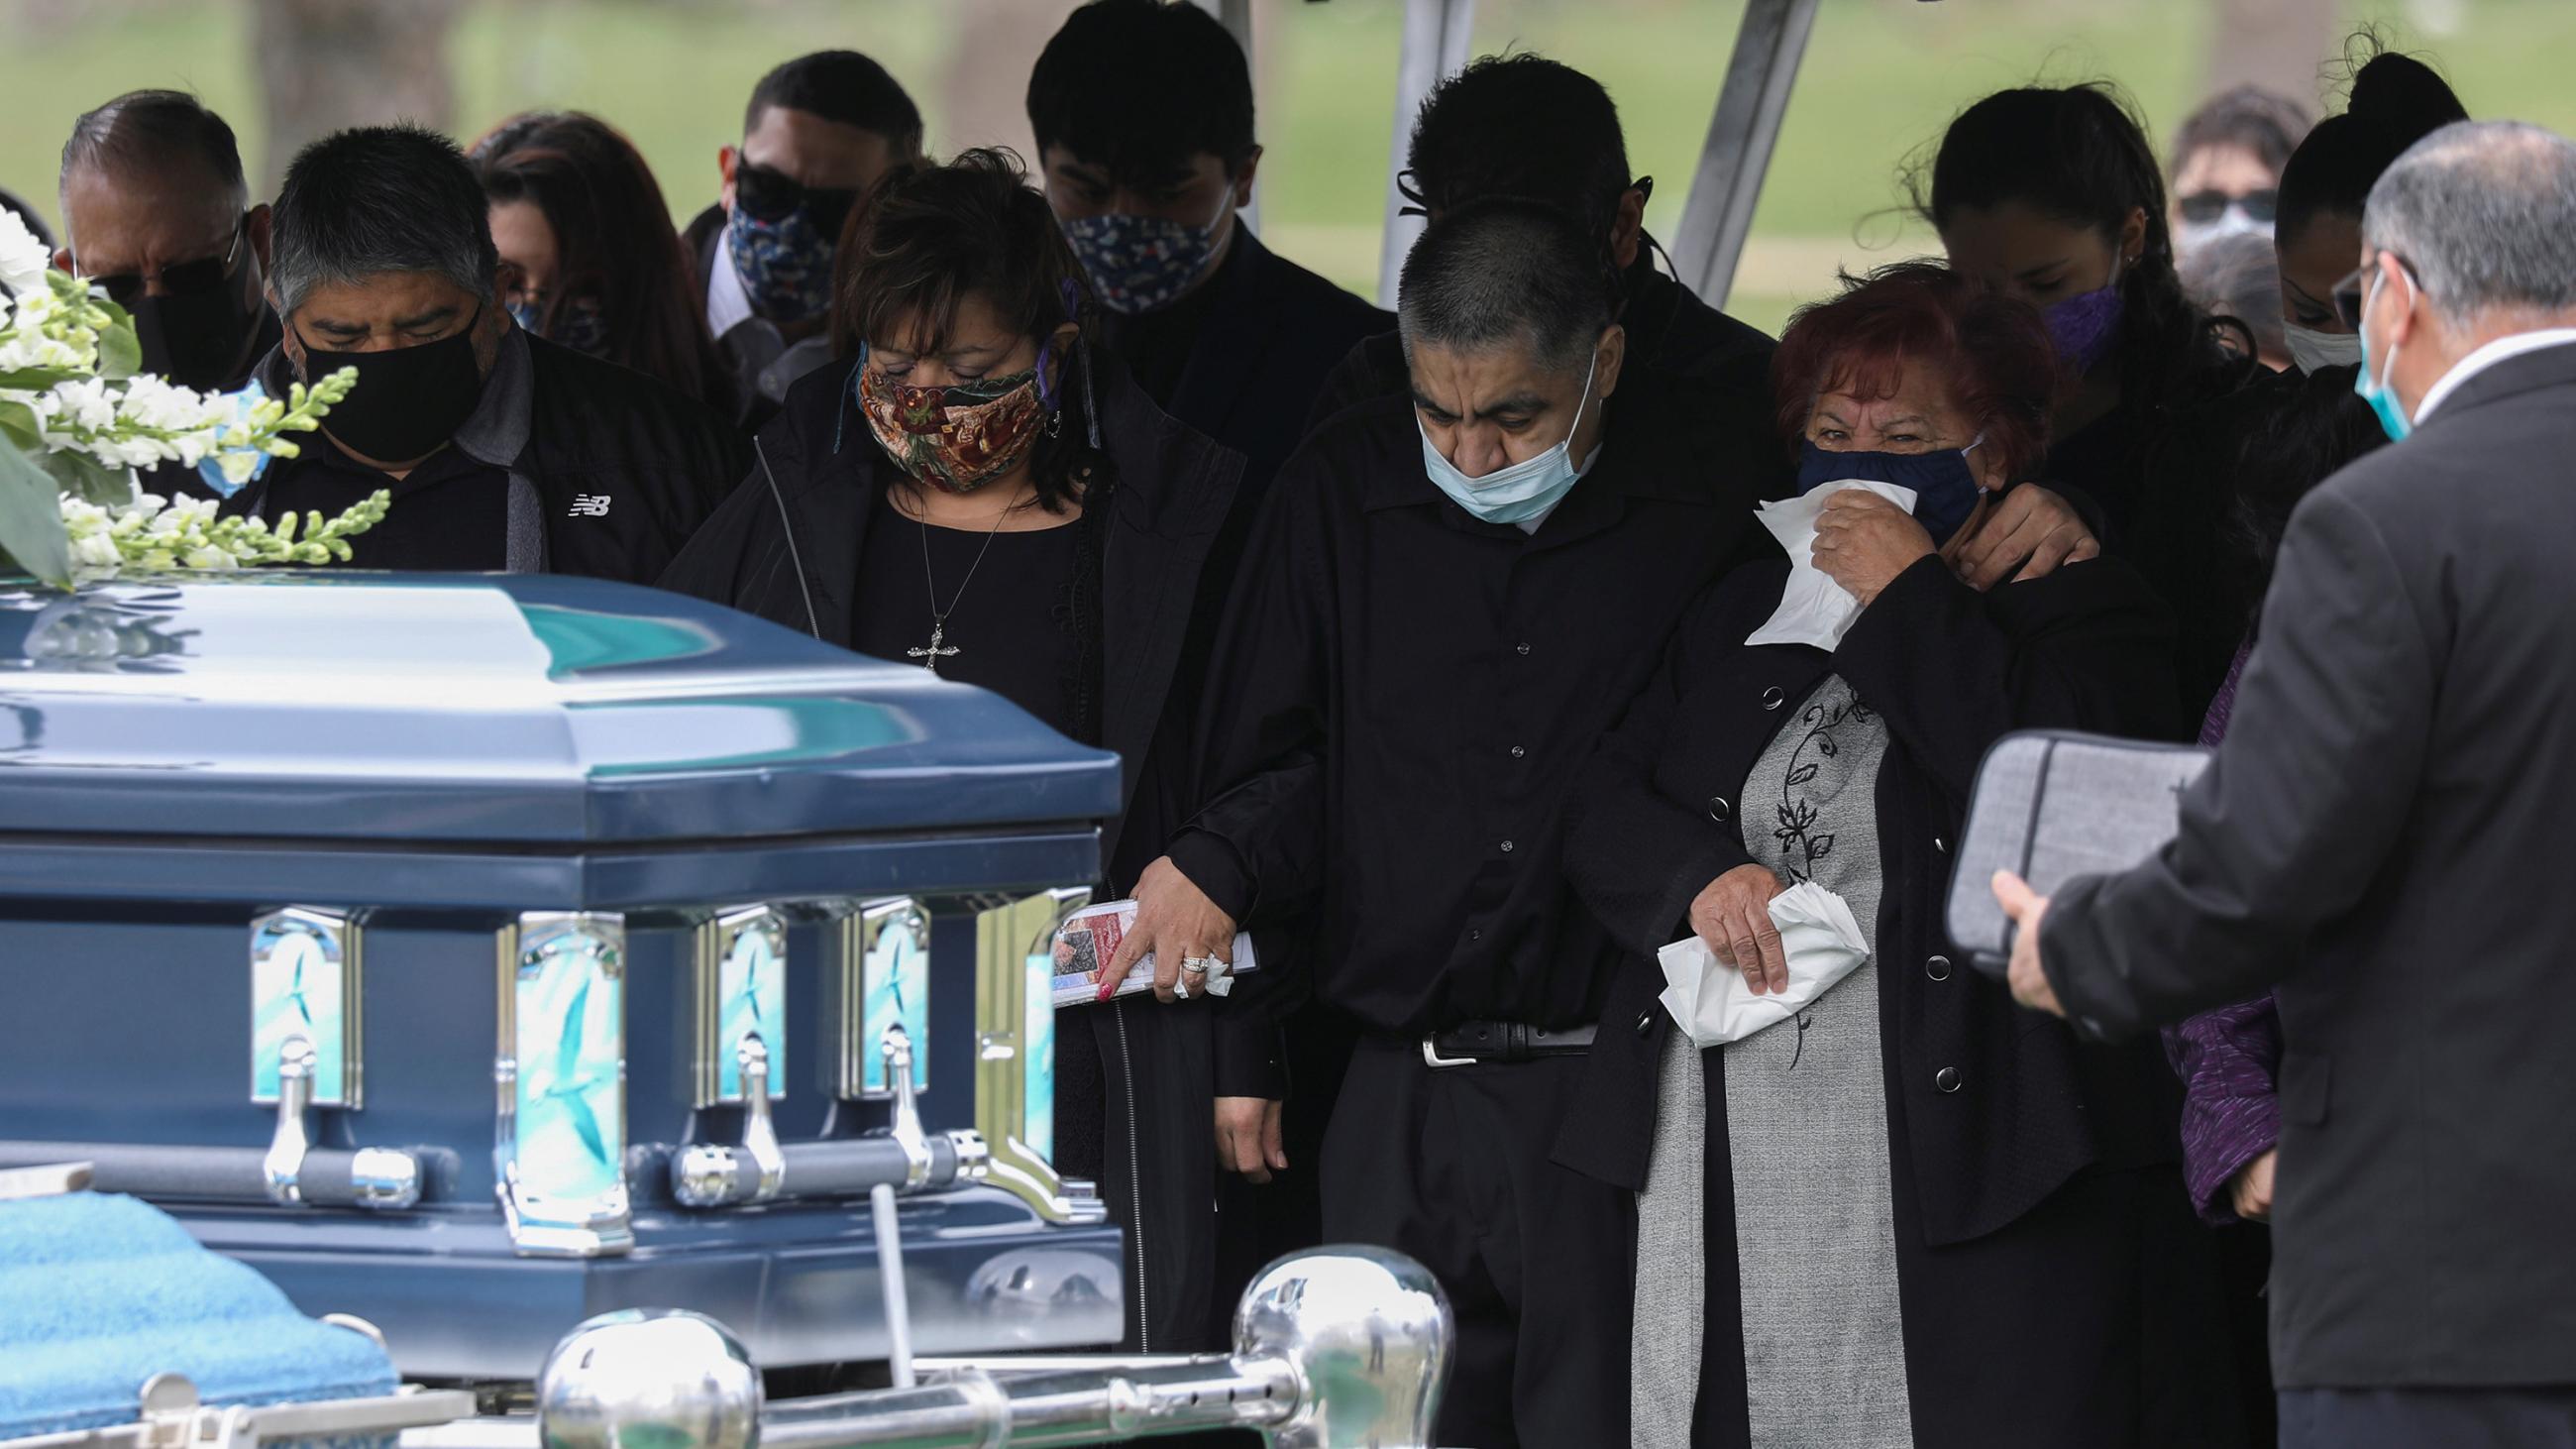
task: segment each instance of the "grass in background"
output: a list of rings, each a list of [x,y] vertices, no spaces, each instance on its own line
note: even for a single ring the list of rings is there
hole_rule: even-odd
[[[2112,76],[2142,105],[2160,142],[2195,95],[2210,8],[2197,0],[1825,0],[1791,104],[1730,309],[1768,330],[1829,286],[1836,266],[1866,266],[1928,248],[1929,237],[1900,211],[1899,166],[1972,98],[2003,85]],[[738,134],[740,107],[756,77],[783,56],[837,44],[870,51],[902,77],[925,107],[935,150],[997,140],[1027,146],[1012,110],[1015,76],[967,120],[953,74],[965,61],[962,15],[1003,15],[1028,29],[1026,55],[1063,12],[1066,0],[1022,0],[980,12],[942,0],[524,0],[469,7],[450,42],[460,133],[469,138],[510,112],[535,106],[580,107],[606,116],[634,136],[683,219],[713,199],[716,148]],[[1359,291],[1372,292],[1392,126],[1393,75],[1402,7],[1394,0],[1262,1],[1263,230],[1286,252]],[[0,94],[9,97],[10,123],[0,135],[0,182],[51,213],[58,147],[75,114],[113,93],[145,84],[194,88],[236,125],[254,168],[264,156],[247,6],[238,0],[142,0],[72,6],[61,0],[0,0]],[[1649,226],[1667,235],[1677,222],[1742,8],[1739,0],[1481,0],[1476,50],[1537,49],[1599,76],[1619,101],[1635,167],[1659,181]],[[2353,0],[2353,22],[2378,21],[2407,48],[2431,53],[2479,115],[2518,116],[2576,134],[2576,89],[2565,82],[2565,58],[2576,53],[2576,7],[2563,0],[2451,0],[2424,13],[2457,17],[2455,33],[2430,36],[2411,28],[2409,0]]]

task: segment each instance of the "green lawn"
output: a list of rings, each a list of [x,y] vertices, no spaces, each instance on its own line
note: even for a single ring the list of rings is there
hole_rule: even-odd
[[[2196,0],[1828,0],[1810,45],[1732,309],[1767,328],[1829,283],[1832,270],[1919,250],[1924,235],[1898,211],[1900,166],[1965,102],[1999,85],[2113,75],[2131,89],[2161,136],[2192,97],[2210,10]],[[654,165],[675,210],[688,215],[712,197],[715,147],[733,138],[750,83],[779,57],[830,44],[869,50],[906,79],[929,114],[933,148],[1027,139],[1015,115],[1016,75],[975,94],[955,78],[967,63],[960,8],[947,0],[522,0],[486,0],[466,13],[451,44],[460,131],[469,136],[511,111],[540,104],[591,108],[628,129]],[[1285,251],[1363,290],[1372,282],[1391,128],[1398,0],[1263,0],[1264,229]],[[0,183],[51,209],[56,152],[73,115],[120,89],[152,84],[194,87],[236,124],[257,167],[263,154],[246,8],[239,0],[139,0],[71,6],[56,0],[0,0],[0,94],[10,98],[12,123],[0,137]],[[1477,49],[1526,48],[1557,56],[1600,76],[1620,101],[1636,169],[1659,178],[1651,224],[1667,231],[1678,217],[1741,6],[1734,0],[1484,0],[1478,11]],[[2576,134],[2576,89],[2565,77],[2576,48],[2576,5],[2563,0],[2446,0],[2462,19],[2456,33],[2430,38],[2409,29],[2407,0],[2352,0],[2349,10],[2437,57],[2478,115],[2518,115]],[[985,9],[975,54],[994,54],[990,25],[1022,26],[1001,62],[1020,70],[1065,0],[1026,0]]]

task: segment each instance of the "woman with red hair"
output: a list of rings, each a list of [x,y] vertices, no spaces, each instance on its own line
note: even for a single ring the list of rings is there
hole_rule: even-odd
[[[2167,1325],[2212,1322],[2210,1260],[2179,1183],[2172,1079],[2152,1045],[2109,1051],[2015,1008],[2003,984],[1954,964],[1940,925],[1952,843],[1981,753],[2006,731],[2036,726],[2151,735],[2175,726],[2171,615],[2134,571],[2079,535],[2050,549],[2064,564],[1979,590],[1958,563],[2034,512],[1997,504],[2042,457],[2059,374],[2038,312],[1935,263],[1880,270],[1794,318],[1774,360],[1784,438],[1798,451],[1801,498],[1765,521],[1814,513],[1812,531],[1776,525],[1796,559],[1747,565],[1699,599],[1676,634],[1663,670],[1573,793],[1566,868],[1592,909],[1636,954],[1612,993],[1557,1160],[1640,1192],[1633,1443],[1712,1445],[2230,1444],[2224,1355]],[[1658,970],[1659,950],[1704,943],[1709,976]]]

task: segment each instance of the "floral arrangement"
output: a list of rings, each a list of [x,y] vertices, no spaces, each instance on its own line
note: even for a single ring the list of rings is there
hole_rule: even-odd
[[[261,473],[272,458],[297,456],[290,434],[311,431],[357,381],[350,368],[273,400],[255,385],[237,394],[200,393],[139,371],[140,351],[130,316],[84,282],[54,268],[44,247],[15,213],[0,207],[0,575],[21,571],[59,588],[124,567],[222,569],[269,563],[322,564],[350,558],[348,539],[382,520],[390,495],[380,490],[334,519],[287,517],[273,528],[261,518],[217,517],[218,503],[194,498],[167,499],[141,490],[134,470],[172,462],[193,468],[226,497]]]

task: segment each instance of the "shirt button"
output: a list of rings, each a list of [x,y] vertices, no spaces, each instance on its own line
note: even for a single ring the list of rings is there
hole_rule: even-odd
[[[1942,853],[1946,854],[1947,848],[1945,840],[1936,836],[1934,843],[1936,853]]]
[[[1784,692],[1777,685],[1766,689],[1761,696],[1763,708],[1767,711],[1777,711],[1785,701]]]
[[[1466,933],[1467,940],[1472,943],[1480,941],[1482,934],[1480,928],[1470,928]]]
[[[1526,656],[1531,653],[1531,645],[1525,641],[1516,645],[1516,651],[1519,655]]]
[[[1954,1067],[1943,1067],[1935,1074],[1935,1087],[1942,1093],[1956,1093],[1962,1085],[1961,1073]]]
[[[1951,961],[1944,955],[1933,955],[1926,961],[1926,974],[1932,981],[1941,982],[1949,979],[1951,972]]]
[[[1514,745],[1509,749],[1510,756],[1515,759],[1525,758],[1526,751],[1524,747],[1519,745]]]
[[[1654,1014],[1652,1008],[1640,1013],[1635,1023],[1634,1029],[1637,1036],[1642,1038],[1651,1034],[1653,1026]]]
[[[1511,840],[1505,840],[1500,843],[1499,849],[1503,854],[1511,854],[1515,849],[1515,843]]]
[[[1723,824],[1731,819],[1731,803],[1721,796],[1711,796],[1708,803],[1708,812],[1713,821]]]

